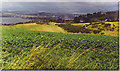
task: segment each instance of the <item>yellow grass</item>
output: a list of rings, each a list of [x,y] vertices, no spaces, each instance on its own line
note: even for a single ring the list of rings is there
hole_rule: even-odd
[[[66,24],[66,23],[55,23],[55,22],[50,22],[48,23],[49,25],[46,24],[43,24],[44,25],[36,24],[36,23],[28,23],[28,24],[18,24],[19,25],[3,26],[8,28],[11,28],[11,29],[20,29],[20,30],[46,31],[46,32],[59,32],[59,33],[69,33],[69,34],[83,34],[83,33],[71,33],[66,31],[66,30],[64,30],[63,28],[59,27],[57,25],[54,24]],[[117,31],[117,29],[114,30],[114,31],[101,31],[106,34],[103,35],[118,36],[119,35],[119,32]],[[74,23],[72,25],[74,25],[74,26],[80,26],[81,25],[89,24],[89,23]],[[119,26],[119,22],[105,22],[105,23],[114,24],[114,25]],[[93,35],[94,33],[91,33]],[[113,25],[110,25],[113,26]],[[85,33],[84,33],[85,34]],[[99,34],[98,35],[99,35]]]
[[[117,26],[119,26],[119,22],[104,22],[106,23],[113,24]]]
[[[101,31],[106,34],[103,35],[115,36],[118,36],[119,35],[119,31],[118,33],[117,29],[113,30],[115,31]],[[107,23],[111,24],[112,27],[114,23],[115,26],[119,26],[119,22],[104,22]],[[72,24],[72,25],[76,26],[88,24],[90,23],[76,23],[78,24]],[[74,33],[77,34],[82,34],[80,33]],[[96,23],[100,23],[98,22],[93,22]],[[94,33],[90,33],[93,34],[94,36]],[[99,34],[98,33],[98,35],[99,35]]]
[[[71,25],[77,26],[82,25],[89,24],[91,23],[75,23]],[[117,26],[119,25],[119,22],[104,22],[106,23],[113,24]],[[96,21],[96,23],[97,23],[97,22]]]
[[[89,24],[91,23],[76,23],[71,25],[77,26],[82,25]]]
[[[47,24],[51,25],[60,24],[67,24],[65,23],[61,23],[50,22]]]
[[[47,24],[42,25],[34,23],[31,23],[27,24],[20,24],[12,26],[4,26],[12,29],[16,29],[27,30],[40,31],[53,32],[57,32],[66,33],[66,31],[60,27],[59,27],[56,25],[45,25]]]
[[[119,36],[119,31],[115,31],[117,30],[113,31],[102,31],[106,34],[103,35],[115,36]]]

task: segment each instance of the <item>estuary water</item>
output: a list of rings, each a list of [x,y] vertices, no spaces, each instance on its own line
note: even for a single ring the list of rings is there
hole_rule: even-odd
[[[31,21],[29,19],[25,19],[12,17],[0,17],[0,24],[15,24],[21,22],[26,22]]]

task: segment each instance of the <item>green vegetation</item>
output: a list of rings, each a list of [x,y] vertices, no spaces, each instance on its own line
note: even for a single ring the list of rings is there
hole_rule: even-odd
[[[2,58],[1,62],[3,62],[2,67],[3,70],[13,69],[18,70],[18,69],[23,70],[27,69],[28,70],[44,70],[48,69],[59,70],[64,69],[71,70],[96,70],[94,69],[101,70],[118,70],[119,68],[119,38],[118,34],[119,28],[119,19],[118,12],[120,11],[103,12],[99,11],[101,12],[90,13],[92,14],[89,13],[85,15],[81,15],[77,17],[74,18],[74,20],[63,20],[66,18],[70,19],[70,15],[60,15],[61,16],[65,17],[64,19],[61,17],[57,17],[57,15],[53,18],[49,16],[53,16],[49,12],[48,14],[43,12],[43,17],[45,14],[48,18],[33,17],[31,18],[35,20],[24,23],[22,22],[14,24],[3,24],[2,28],[0,25],[0,29],[2,29],[2,39]],[[1,50],[1,46],[0,44],[0,48]]]
[[[26,30],[14,29],[10,29],[3,26],[2,35],[2,51],[3,67],[2,69],[107,69],[118,70],[119,68],[119,49],[118,42],[119,37],[117,36],[113,36],[95,35],[75,34],[57,33],[48,32],[34,31]]]
[[[70,33],[74,34],[72,33],[85,34],[94,34],[103,35],[118,36],[119,32],[118,33],[119,29],[119,22],[108,22],[100,21],[102,22],[98,22],[84,23],[60,23],[50,22],[46,23],[42,22],[32,23],[22,24],[14,25],[4,26],[4,27],[12,29],[26,30],[41,31],[53,32],[66,33]]]
[[[47,23],[40,25],[42,24],[31,23],[27,24],[21,24],[15,25],[3,26],[10,29],[14,29],[25,30],[30,30],[37,31],[41,31],[54,32],[60,32],[65,33],[66,31],[65,32],[63,28],[62,30],[62,28],[55,25],[57,23],[49,23],[49,25],[45,24]]]
[[[68,23],[64,24],[60,24],[57,26],[61,27],[68,32],[77,33],[86,33],[93,34],[91,33],[96,34],[101,34],[102,35],[106,33],[105,31],[111,31],[116,33],[117,31],[117,35],[118,37],[119,26],[116,26],[116,25],[103,22],[90,22],[92,23],[82,25],[78,25],[66,24]]]
[[[112,22],[119,21],[119,11],[115,11],[107,12],[106,13],[99,11],[101,12],[90,13],[92,14],[88,13],[87,15],[80,15],[79,17],[75,17],[73,21],[76,23],[85,22],[92,22],[103,21],[107,21]]]
[[[61,24],[57,26],[64,28],[62,29],[67,30],[67,32],[77,33],[81,32],[82,33],[91,33],[92,30],[87,29],[81,26],[74,26],[70,24]]]

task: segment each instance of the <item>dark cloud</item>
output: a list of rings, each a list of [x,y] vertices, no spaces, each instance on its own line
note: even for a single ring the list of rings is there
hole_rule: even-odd
[[[17,10],[22,11],[20,10],[33,11],[44,11],[53,12],[68,13],[89,13],[101,11],[109,11],[118,10],[118,2],[4,2],[3,5],[3,10]]]

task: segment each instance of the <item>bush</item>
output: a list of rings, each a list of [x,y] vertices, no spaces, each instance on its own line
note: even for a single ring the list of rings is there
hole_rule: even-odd
[[[101,21],[100,23],[103,25],[106,23]]]
[[[101,32],[103,30],[104,31],[106,30],[102,28],[98,28]]]
[[[90,24],[86,24],[86,27],[90,26],[88,25]]]
[[[96,34],[100,33],[102,31],[98,30],[94,30],[93,33]]]
[[[70,24],[61,24],[57,26],[64,28],[62,29],[69,31],[67,32],[77,33],[81,32],[82,33],[91,33],[92,30],[88,29],[84,28],[86,27],[78,26],[74,26]]]
[[[105,24],[104,27],[110,27],[112,25],[110,24]]]
[[[96,25],[92,25],[92,28],[97,28],[98,27],[97,23]]]
[[[110,31],[114,31],[114,28],[111,28]]]
[[[101,33],[102,36],[104,33]]]
[[[49,25],[48,22],[36,22],[36,24],[41,24],[41,25],[45,24]]]

